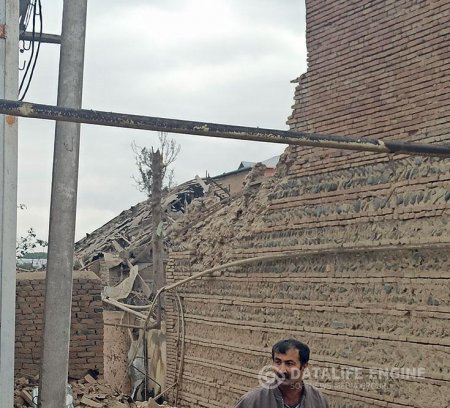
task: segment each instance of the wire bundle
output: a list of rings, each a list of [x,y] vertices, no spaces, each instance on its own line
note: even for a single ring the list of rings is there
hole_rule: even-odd
[[[32,37],[31,41],[21,39],[19,49],[22,54],[29,51],[29,56],[27,56],[19,70],[23,72],[20,82],[18,99],[22,102],[28,90],[32,80],[39,54],[43,29],[43,21],[41,0],[29,0],[29,2],[21,5],[21,10],[24,9],[20,16],[19,21],[20,33],[25,32],[32,19]]]

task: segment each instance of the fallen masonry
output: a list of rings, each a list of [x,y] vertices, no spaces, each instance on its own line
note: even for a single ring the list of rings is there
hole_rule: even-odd
[[[73,398],[73,407],[110,408],[156,408],[160,407],[169,408],[176,408],[166,404],[160,405],[151,399],[148,401],[139,401],[135,402],[131,400],[130,396],[114,390],[113,387],[102,380],[97,380],[88,374],[82,379],[69,381],[70,388]],[[38,387],[39,381],[39,376],[23,376],[15,379],[14,408],[22,408],[35,407],[36,397],[33,398],[33,391]]]

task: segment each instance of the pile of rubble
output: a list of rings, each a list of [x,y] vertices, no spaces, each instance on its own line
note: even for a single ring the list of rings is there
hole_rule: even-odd
[[[138,401],[132,401],[129,396],[121,393],[115,392],[110,385],[101,380],[96,380],[90,375],[86,375],[83,379],[70,381],[70,391],[73,397],[73,401],[70,407],[113,408],[156,408],[160,407],[169,408],[176,408],[170,406],[165,403],[161,406],[152,400],[142,402]],[[14,408],[23,408],[36,407],[37,398],[33,392],[38,386],[39,380],[37,376],[32,377],[20,377],[15,380]]]
[[[83,268],[87,267],[98,257],[106,253],[116,254],[122,261],[129,260],[134,264],[139,263],[144,263],[152,259],[147,252],[151,244],[153,226],[152,221],[151,199],[148,199],[124,211],[101,227],[86,236],[75,244],[75,252],[76,264]],[[198,175],[196,180],[192,180],[174,188],[169,192],[164,192],[161,204],[163,215],[163,231],[170,229],[171,225],[186,214],[191,203],[205,197],[210,188]],[[215,196],[214,202],[220,201],[219,197]]]

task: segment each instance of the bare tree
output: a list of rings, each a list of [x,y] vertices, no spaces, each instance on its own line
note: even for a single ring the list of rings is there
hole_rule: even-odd
[[[132,147],[135,156],[136,164],[138,168],[138,177],[133,176],[139,190],[146,193],[149,198],[151,196],[153,181],[153,176],[152,163],[158,151],[162,157],[162,179],[163,187],[172,188],[174,185],[174,169],[169,167],[174,163],[180,151],[181,147],[174,139],[169,139],[167,133],[163,132],[159,132],[159,146],[155,149],[152,145],[150,148],[138,146],[133,140]]]

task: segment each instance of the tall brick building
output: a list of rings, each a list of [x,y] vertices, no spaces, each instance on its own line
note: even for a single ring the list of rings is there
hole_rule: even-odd
[[[180,321],[174,297],[168,300],[168,385],[178,379],[180,355],[184,354],[182,381],[171,395],[183,407],[232,407],[241,394],[257,384],[256,374],[269,361],[270,346],[282,337],[298,337],[312,346],[312,365],[324,377],[314,378],[324,389],[332,407],[417,407],[440,408],[450,405],[450,322],[450,159],[385,155],[291,146],[282,157],[275,179],[239,198],[187,234],[172,255],[168,280],[177,280],[199,270],[229,261],[273,254],[293,253],[283,260],[266,261],[237,268],[188,284],[179,291],[185,317]],[[308,72],[299,78],[290,123],[292,129],[384,139],[441,143],[450,143],[450,102],[449,1],[414,0],[307,0]],[[359,373],[358,378],[342,378],[350,368]],[[180,326],[186,337],[178,335]]]

